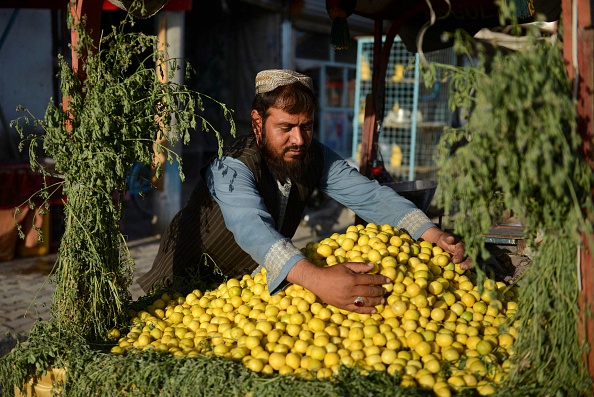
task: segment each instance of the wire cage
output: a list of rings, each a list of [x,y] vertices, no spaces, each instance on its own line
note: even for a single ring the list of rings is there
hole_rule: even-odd
[[[378,140],[379,149],[378,156],[384,163],[386,169],[395,181],[436,180],[436,169],[433,156],[443,129],[451,124],[452,114],[448,107],[449,86],[447,81],[439,77],[433,87],[427,88],[419,75],[419,55],[408,51],[397,36],[390,53],[386,76],[384,118],[381,122],[381,130]],[[370,93],[372,84],[373,37],[358,38],[358,63],[355,96],[355,103],[353,127],[353,150],[352,157],[359,160],[366,95]],[[452,48],[425,53],[427,61],[445,64],[455,64],[455,54]]]

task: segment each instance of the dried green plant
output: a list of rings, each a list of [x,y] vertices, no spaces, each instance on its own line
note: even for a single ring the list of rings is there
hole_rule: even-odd
[[[591,235],[592,193],[594,174],[580,152],[582,141],[576,126],[576,104],[563,60],[562,43],[554,38],[545,39],[535,26],[524,34],[525,44],[518,52],[496,47],[489,50],[463,32],[456,32],[455,48],[458,54],[466,55],[470,66],[460,67],[433,64],[424,72],[430,84],[439,73],[446,73],[451,82],[450,105],[469,115],[463,127],[446,129],[439,144],[436,159],[439,187],[437,197],[453,221],[454,231],[463,238],[471,258],[488,257],[484,237],[492,226],[500,220],[504,211],[511,211],[523,222],[525,239],[534,253],[530,265],[518,282],[520,287],[519,308],[516,319],[520,332],[515,345],[515,365],[500,395],[553,395],[586,395],[592,382],[584,368],[582,352],[588,348],[584,341],[578,339],[578,313],[577,298],[579,290],[576,255],[582,231]],[[512,13],[504,4],[500,3],[502,21],[515,27],[512,32],[521,32]],[[485,275],[478,268],[479,277]]]
[[[54,390],[61,390],[61,396],[117,396],[124,395],[144,397],[155,396],[181,397],[186,396],[327,396],[331,397],[352,396],[364,397],[389,396],[429,397],[435,395],[432,391],[416,387],[400,387],[401,379],[397,372],[391,375],[384,371],[370,371],[366,374],[354,367],[342,367],[336,377],[329,379],[305,379],[295,375],[267,375],[250,371],[241,362],[214,355],[202,355],[195,357],[182,357],[154,350],[139,350],[131,354],[117,355],[109,353],[110,344],[92,344],[76,335],[65,332],[54,323],[37,322],[37,329],[19,351],[13,351],[0,361],[0,384],[3,396],[14,396],[13,385],[21,385],[30,379],[29,374],[42,372],[51,366],[66,367],[66,382],[56,382]],[[476,395],[470,390],[459,393],[460,397]],[[27,373],[21,368],[30,368]]]
[[[79,34],[78,54],[84,61],[83,67],[86,77],[82,82],[63,58],[59,58],[61,94],[69,100],[67,109],[50,102],[43,120],[35,120],[30,113],[12,122],[22,136],[26,124],[31,123],[43,130],[43,135],[27,137],[23,144],[28,142],[32,169],[47,173],[35,155],[41,142],[45,153],[55,161],[55,172],[62,176],[61,186],[46,186],[41,195],[45,199],[52,190],[61,187],[65,196],[65,227],[53,276],[57,285],[52,304],[52,316],[63,328],[73,331],[90,340],[104,340],[109,329],[125,321],[125,306],[129,299],[128,288],[132,278],[133,262],[119,227],[123,209],[123,198],[127,189],[126,180],[133,164],[139,162],[156,168],[156,175],[160,176],[163,165],[159,163],[157,155],[163,153],[169,163],[178,162],[180,179],[184,178],[180,156],[169,149],[178,141],[189,142],[191,131],[198,129],[215,132],[221,151],[222,135],[200,114],[205,99],[219,105],[229,123],[231,134],[236,134],[231,110],[218,101],[173,82],[174,73],[180,73],[177,60],[168,58],[166,51],[160,49],[157,37],[129,31],[135,20],[129,15],[101,39],[97,49],[85,29],[84,21],[73,27]]]

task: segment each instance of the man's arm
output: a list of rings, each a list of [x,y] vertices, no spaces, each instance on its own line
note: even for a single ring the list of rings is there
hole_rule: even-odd
[[[379,224],[389,224],[400,229],[404,229],[415,239],[419,239],[426,230],[435,226],[427,216],[410,201],[399,195],[392,189],[362,175],[331,149],[324,147],[324,170],[320,184],[320,189],[367,221]]]
[[[267,279],[270,292],[274,293],[285,279],[291,267],[305,256],[292,244],[291,240],[278,232],[274,221],[267,209],[258,191],[254,176],[244,163],[233,158],[226,157],[216,160],[206,169],[205,176],[211,194],[220,206],[225,222],[225,226],[233,233],[235,242],[259,264],[258,271],[264,266],[267,271]]]
[[[220,206],[224,216],[226,225],[233,233],[237,243],[267,270],[268,289],[272,293],[276,292],[285,280],[302,286],[308,289],[325,302],[341,308],[362,313],[372,313],[376,311],[375,306],[383,303],[386,291],[381,285],[391,281],[383,275],[364,274],[371,269],[370,265],[358,263],[348,263],[325,268],[318,267],[309,261],[290,241],[275,230],[273,220],[266,208],[257,190],[252,174],[243,163],[233,159],[227,158],[214,162],[206,174],[211,193]],[[359,295],[364,298],[365,307],[355,307],[354,302]]]
[[[468,269],[471,264],[464,252],[464,244],[452,235],[437,228],[426,215],[411,202],[398,194],[387,186],[380,186],[377,181],[370,180],[361,174],[331,149],[324,147],[324,159],[325,169],[321,188],[332,197],[356,212],[362,218],[378,224],[386,223],[408,232],[413,239],[417,240],[421,238],[439,246],[452,255],[453,263],[460,263],[462,269]]]

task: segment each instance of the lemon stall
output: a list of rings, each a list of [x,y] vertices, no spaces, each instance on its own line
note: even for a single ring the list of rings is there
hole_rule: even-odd
[[[576,75],[567,72],[561,40],[543,40],[539,29],[519,28],[517,9],[505,2],[488,3],[497,8],[504,23],[523,37],[524,46],[518,52],[483,46],[461,31],[451,38],[458,53],[472,56],[471,66],[456,67],[426,63],[423,71],[427,85],[445,77],[452,83],[451,106],[465,109],[469,115],[465,126],[444,130],[436,158],[439,168],[436,197],[453,231],[462,237],[477,266],[465,271],[442,249],[426,241],[415,241],[405,230],[358,220],[344,230],[305,244],[300,250],[318,266],[332,266],[345,262],[372,262],[374,272],[388,277],[386,301],[374,314],[358,314],[327,305],[302,286],[291,285],[273,296],[268,291],[265,271],[213,285],[198,279],[151,292],[134,302],[128,295],[133,263],[118,227],[123,209],[112,192],[124,189],[126,170],[137,160],[151,166],[155,160],[153,145],[170,160],[177,157],[164,142],[171,139],[169,120],[175,116],[180,140],[198,123],[207,123],[197,110],[203,100],[212,100],[235,128],[226,105],[167,80],[155,78],[176,68],[155,38],[126,32],[131,15],[96,46],[85,28],[91,23],[80,0],[72,4],[71,27],[81,40],[73,47],[75,62],[84,59],[85,79],[65,61],[60,59],[62,87],[67,106],[50,105],[43,121],[44,147],[56,161],[56,168],[63,176],[66,224],[53,277],[57,286],[52,303],[52,321],[37,321],[27,340],[0,359],[1,393],[7,396],[120,396],[548,396],[588,396],[593,392],[592,333],[592,292],[591,265],[592,169],[581,149],[592,136],[584,132],[573,84]],[[522,220],[524,239],[531,252],[530,262],[521,275],[508,276],[480,264],[489,255],[484,236],[510,210]],[[345,21],[352,12],[380,21],[397,13],[385,43],[413,16],[427,11],[429,24],[437,15],[429,2],[375,2],[327,2],[328,12],[336,24],[334,38],[345,36]],[[381,129],[382,60],[379,54],[374,68],[374,93],[367,101],[361,172],[367,174],[376,156],[375,142]],[[157,69],[144,65],[130,71],[130,57],[157,60]],[[112,140],[105,130],[110,128],[127,138]],[[451,2],[454,11],[465,10],[466,2]],[[382,54],[380,39],[376,53]]]

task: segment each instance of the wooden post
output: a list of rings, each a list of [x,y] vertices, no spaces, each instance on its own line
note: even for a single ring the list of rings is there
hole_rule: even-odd
[[[84,18],[86,30],[96,45],[99,43],[101,22],[102,6],[103,2],[94,0],[71,0],[69,3],[69,9],[74,19],[74,26]],[[80,58],[77,50],[78,38],[79,38],[77,30],[73,28],[71,31],[72,57],[72,70],[81,82],[85,80],[86,74],[82,66],[85,61],[85,54],[83,53]],[[63,109],[68,110],[69,97],[62,98]]]
[[[593,124],[594,120],[594,102],[593,98],[594,82],[594,34],[592,17],[594,0],[562,0],[563,40],[563,51],[569,77],[574,83],[578,114],[577,127],[583,139],[582,154],[594,171],[594,156],[592,151],[594,140]],[[578,334],[580,342],[587,342],[589,347],[584,354],[584,360],[590,377],[594,379],[594,261],[592,252],[594,236],[583,233],[582,238],[582,246],[580,252],[580,270],[581,289],[578,296],[579,314]]]
[[[157,154],[157,159],[161,162],[163,172],[161,178],[153,181],[157,188],[153,195],[153,209],[152,230],[154,234],[162,234],[180,208],[182,199],[181,195],[182,187],[178,172],[178,165],[175,161],[172,165],[168,162],[165,153]],[[181,59],[183,55],[184,17],[183,11],[162,11],[158,17],[158,40],[162,50],[167,46],[168,56],[173,59]],[[168,140],[171,137],[163,137],[158,143],[166,145],[177,153],[181,153],[182,145],[179,140],[173,148]],[[179,84],[183,83],[184,75],[183,71],[177,70],[171,81]],[[167,70],[168,64],[156,66],[164,68],[165,80],[171,71]]]
[[[167,20],[166,15],[162,14],[157,17],[157,29],[158,47],[159,51],[167,51]],[[156,65],[160,83],[167,83],[168,79],[168,72],[169,72],[167,63],[165,63]],[[156,178],[155,169],[153,169],[153,174],[151,178],[151,183],[157,191],[163,191],[163,187],[164,177]],[[167,156],[165,152],[159,153],[154,149],[155,161],[158,162],[164,168],[167,161]],[[163,146],[167,145],[167,137],[156,138],[156,144],[163,145]]]
[[[583,233],[582,238],[582,245],[580,254],[581,289],[578,296],[579,313],[578,324],[578,334],[580,343],[587,342],[590,350],[584,353],[584,359],[586,366],[591,378],[594,379],[594,265],[594,261],[592,253],[592,240],[594,236]]]

